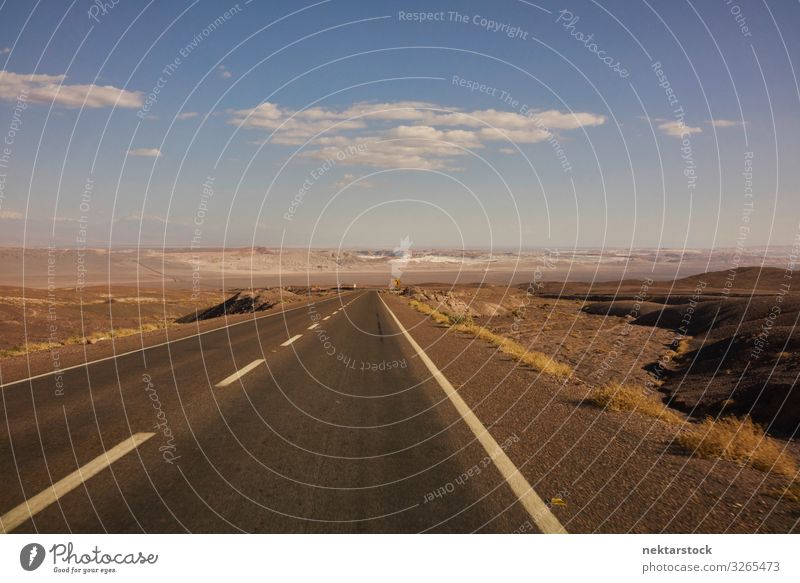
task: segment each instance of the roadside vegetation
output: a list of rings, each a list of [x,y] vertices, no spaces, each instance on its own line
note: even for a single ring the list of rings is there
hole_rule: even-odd
[[[674,350],[674,357],[682,357],[690,352],[691,341],[691,337],[684,337],[679,340]]]
[[[569,377],[573,371],[571,367],[565,364],[557,362],[544,353],[529,350],[514,340],[495,333],[488,329],[474,323],[468,314],[452,315],[445,313],[416,300],[411,300],[410,305],[419,312],[425,314],[438,323],[447,326],[456,331],[469,334],[496,346],[501,352],[510,356],[539,372],[551,375],[561,379]]]
[[[589,400],[600,407],[611,411],[628,412],[634,412],[664,421],[671,424],[680,424],[684,422],[682,417],[664,404],[656,395],[648,393],[646,389],[630,385],[607,385],[598,388],[590,395]]]
[[[60,343],[44,342],[32,342],[21,345],[13,347],[14,348],[0,350],[0,358],[2,358],[18,356],[40,351],[49,350],[61,345]]]
[[[767,435],[762,428],[748,417],[740,418],[729,416],[693,421],[665,404],[658,394],[635,384],[609,384],[595,389],[588,397],[588,401],[605,410],[635,413],[657,419],[677,428],[675,442],[689,455],[701,458],[726,460],[776,475],[786,480],[786,485],[776,495],[795,500],[800,498],[800,485],[797,466],[793,456],[784,450],[781,441]],[[514,340],[497,334],[486,328],[474,323],[468,314],[451,315],[416,300],[411,300],[410,305],[436,322],[458,332],[466,333],[497,346],[500,351],[528,365],[535,370],[561,378],[569,377],[573,371],[568,365],[556,362],[546,354],[529,350]],[[689,353],[690,337],[682,339],[673,352],[677,357]]]
[[[594,390],[589,397],[589,401],[606,410],[639,413],[680,427],[675,439],[677,444],[690,455],[702,458],[727,460],[780,476],[788,481],[787,489],[777,494],[792,499],[797,499],[800,494],[800,484],[796,483],[798,470],[794,459],[782,446],[781,442],[767,435],[762,428],[748,417],[740,418],[735,417],[707,418],[700,422],[693,423],[665,405],[658,396],[641,387],[626,385],[607,385]]]
[[[791,455],[785,452],[780,442],[766,435],[761,427],[755,423],[748,417],[743,418],[729,417],[715,419],[708,417],[701,422],[687,427],[677,435],[677,442],[690,453],[702,458],[723,459],[750,466],[765,472],[771,472],[793,481],[797,474],[797,467]]]
[[[109,339],[142,334],[168,327],[162,323],[149,323],[136,328],[118,328],[107,331],[97,331],[84,336],[71,336],[61,342],[30,342],[8,349],[0,350],[0,358],[20,356],[46,350],[52,350],[58,347],[63,346],[90,344]]]

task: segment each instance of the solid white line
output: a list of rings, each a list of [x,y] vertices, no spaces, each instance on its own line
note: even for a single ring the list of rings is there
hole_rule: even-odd
[[[320,325],[317,323],[316,323],[307,328],[309,329],[307,330],[312,330]]]
[[[0,389],[54,375],[106,361],[157,348],[187,340],[222,330],[253,322],[255,320],[272,317],[305,308],[315,303],[321,303],[340,298],[338,295],[333,297],[323,299],[318,302],[312,302],[277,312],[255,317],[255,318],[229,324],[195,334],[137,349],[94,360],[36,375],[26,378],[6,383],[0,384]]]
[[[534,522],[544,534],[567,534],[566,530],[539,496],[482,423],[443,374],[417,343],[385,302],[379,295],[380,300],[412,347],[431,373],[475,436],[481,444]]]
[[[325,321],[331,318],[329,317],[331,316],[327,316],[325,317],[321,320]]]
[[[257,367],[266,361],[263,359],[259,359],[252,362],[215,385],[215,387],[219,388],[226,387],[230,385],[249,372]]]
[[[136,433],[110,450],[105,452],[40,493],[22,503],[4,515],[0,519],[0,527],[7,533],[34,516],[83,483],[155,435],[155,433]]]
[[[302,334],[297,334],[291,338],[281,344],[282,347],[288,346],[294,342],[302,336]]]

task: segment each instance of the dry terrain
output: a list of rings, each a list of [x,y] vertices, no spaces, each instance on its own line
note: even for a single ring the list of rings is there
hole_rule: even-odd
[[[92,286],[77,292],[74,288],[57,288],[49,290],[0,286],[0,356],[6,359],[4,368],[11,366],[7,359],[15,357],[25,361],[25,355],[49,350],[58,347],[102,343],[114,338],[156,334],[162,330],[192,329],[194,321],[277,309],[301,301],[330,294],[330,288],[275,288],[264,290],[192,291],[169,288],[161,289],[124,286]]]
[[[800,492],[796,478],[800,448],[795,440],[800,414],[794,387],[798,370],[794,332],[800,301],[784,284],[786,271],[776,268],[744,268],[665,281],[646,277],[604,282],[558,282],[538,280],[515,285],[435,283],[405,286],[397,294],[382,294],[497,439],[519,443],[509,452],[544,498],[564,502],[558,513],[571,532],[692,532],[793,532],[800,516]],[[331,287],[226,288],[199,290],[114,285],[47,289],[5,287],[0,290],[3,383],[217,328],[283,310],[306,313],[304,303],[337,295]]]
[[[695,417],[720,414],[752,417],[774,435],[795,437],[800,423],[800,400],[794,388],[800,367],[798,336],[795,331],[800,312],[800,294],[782,293],[785,271],[773,268],[739,268],[731,281],[729,272],[706,273],[670,282],[641,280],[598,283],[546,283],[536,286],[411,286],[404,293],[447,314],[464,315],[477,324],[543,352],[574,368],[574,378],[592,388],[607,384],[641,386],[663,397],[669,405]]]
[[[142,287],[213,290],[217,289],[323,285],[354,283],[384,286],[398,274],[404,283],[421,284],[428,282],[465,284],[484,283],[515,285],[532,281],[602,282],[649,277],[664,280],[746,264],[785,267],[787,250],[778,246],[769,250],[751,249],[744,253],[731,249],[699,250],[663,249],[540,249],[450,250],[407,247],[401,243],[400,247],[384,249],[231,248],[188,249],[126,248],[0,248],[0,285],[45,288],[102,285],[128,285]]]

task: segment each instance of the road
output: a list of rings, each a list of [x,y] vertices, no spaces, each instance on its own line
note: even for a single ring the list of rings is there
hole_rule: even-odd
[[[471,532],[558,531],[560,527],[491,436],[456,394],[448,394],[448,381],[425,356],[376,291],[357,291],[247,322],[63,371],[6,385],[1,389],[4,430],[0,436],[0,474],[5,478],[0,494],[0,520],[6,532],[273,532]],[[63,395],[57,395],[56,380],[63,384]]]

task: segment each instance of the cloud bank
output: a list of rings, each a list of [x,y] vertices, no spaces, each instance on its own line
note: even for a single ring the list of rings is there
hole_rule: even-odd
[[[492,109],[463,111],[426,102],[403,101],[390,103],[358,103],[343,109],[317,107],[297,111],[268,101],[253,108],[229,111],[229,123],[246,128],[270,132],[269,143],[290,146],[306,145],[301,156],[319,159],[332,159],[343,150],[351,152],[358,147],[358,152],[348,156],[340,163],[388,168],[452,169],[455,159],[469,155],[469,151],[483,148],[490,142],[531,144],[548,140],[553,133],[603,125],[606,121],[606,116],[584,112],[561,112],[557,110],[538,110],[523,114]]]
[[[0,70],[0,100],[15,101],[24,95],[26,101],[75,108],[83,106],[89,108],[99,108],[113,106],[124,108],[140,108],[143,102],[143,93],[136,91],[130,91],[114,87],[91,84],[78,84],[72,85],[64,83],[65,75],[34,74],[30,75],[20,74],[5,70]]]

